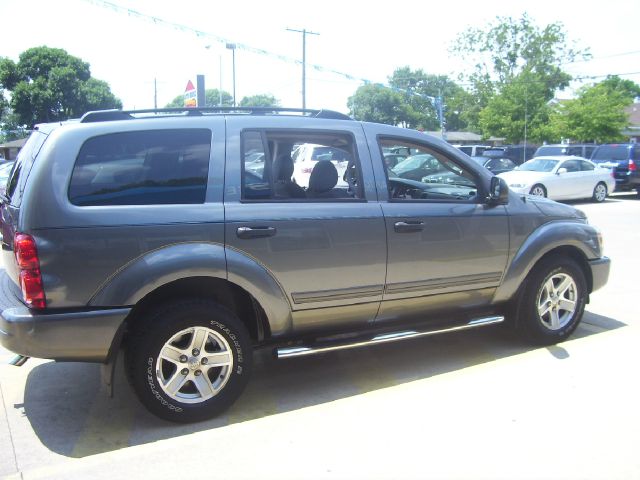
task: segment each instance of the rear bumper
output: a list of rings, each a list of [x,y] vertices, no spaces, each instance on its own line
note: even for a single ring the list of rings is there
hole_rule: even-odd
[[[108,359],[111,347],[120,327],[131,308],[66,312],[62,313],[35,313],[24,307],[5,309],[0,316],[0,344],[7,349],[21,355],[65,361],[77,361],[104,362]]]
[[[607,282],[609,276],[610,266],[611,260],[607,257],[603,257],[598,259],[593,260],[589,260],[589,265],[591,270],[592,278],[592,291],[595,291],[604,286]]]
[[[636,173],[628,173],[626,174],[614,174],[616,185],[616,190],[621,191],[632,190],[640,187],[640,176]]]

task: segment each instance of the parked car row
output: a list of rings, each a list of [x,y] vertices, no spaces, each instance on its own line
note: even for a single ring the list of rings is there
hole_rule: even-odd
[[[553,159],[556,163],[555,172],[565,167],[572,175],[566,176],[561,183],[567,182],[581,171],[594,171],[599,175],[608,173],[607,179],[602,181],[597,197],[603,199],[613,191],[627,191],[636,189],[640,198],[640,172],[637,167],[640,162],[640,145],[632,144],[556,144],[537,147],[520,145],[511,145],[492,147],[477,145],[455,146],[463,151],[472,153],[483,152],[473,157],[471,157],[497,175],[512,170],[523,170],[531,158],[542,158]],[[576,185],[568,185],[569,189],[562,188],[558,191],[555,186],[551,187],[554,192],[552,198],[568,198],[564,195],[577,195],[596,198],[595,185],[590,182],[587,191]],[[592,164],[594,168],[575,171],[574,162],[562,167],[559,163],[562,159],[583,160],[592,160],[584,165]],[[538,185],[525,182],[515,182],[519,185],[527,183],[529,189],[525,193],[548,195],[548,188],[543,184]],[[537,168],[544,163],[529,164],[526,168]],[[487,158],[494,159],[500,163],[486,161]],[[526,187],[515,187],[522,189]],[[605,189],[604,198],[602,196]]]

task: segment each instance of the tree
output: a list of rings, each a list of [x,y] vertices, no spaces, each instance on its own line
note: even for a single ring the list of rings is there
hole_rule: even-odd
[[[589,53],[569,45],[562,23],[556,22],[540,28],[524,13],[520,19],[500,17],[484,29],[471,28],[459,35],[450,51],[466,60],[474,59],[474,71],[466,77],[471,85],[471,91],[476,94],[476,103],[466,118],[473,127],[479,127],[485,135],[499,135],[505,126],[490,120],[500,111],[511,112],[508,121],[519,124],[520,134],[516,133],[515,124],[508,128],[510,141],[518,141],[524,138],[525,123],[528,129],[529,117],[542,123],[549,114],[548,102],[554,98],[557,91],[566,88],[572,77],[562,70],[561,66],[578,58],[589,58]],[[526,98],[526,104],[515,109],[514,100],[508,97],[519,91],[520,102]],[[492,103],[491,112],[481,113]],[[504,96],[499,100],[493,100],[497,96]],[[534,127],[532,132],[542,132]]]
[[[401,125],[406,126],[409,122],[410,113],[402,95],[398,92],[378,84],[368,84],[358,88],[353,96],[349,97],[347,104],[350,111],[350,115],[357,120],[381,123],[392,125]]]
[[[21,54],[17,63],[7,58],[0,59],[0,84],[11,93],[10,106],[18,124],[31,126],[36,123],[57,121],[80,116],[87,111],[122,107],[122,102],[112,94],[107,83],[91,77],[89,64],[61,49],[51,48],[42,46],[29,49]]]
[[[440,130],[440,121],[435,99],[441,97],[444,103],[444,115],[446,119],[447,130],[459,130],[465,127],[466,123],[460,116],[459,106],[464,105],[466,92],[446,75],[439,75],[427,74],[421,69],[412,71],[409,66],[396,69],[389,79],[390,85],[401,93],[408,108],[408,127],[413,128],[421,128],[427,130]]]
[[[629,98],[632,103],[636,98],[640,97],[640,85],[639,85],[631,80],[621,78],[615,75],[608,75],[606,79],[599,83],[610,92],[614,92],[616,91]]]
[[[252,95],[254,96],[243,97],[238,106],[247,107],[251,106],[256,107],[279,107],[280,105],[279,101],[275,96],[267,94]]]
[[[216,89],[205,89],[205,106],[209,107],[222,106],[233,106],[233,99],[232,95],[225,91],[222,91],[222,103],[220,103],[220,90]],[[167,108],[180,108],[184,107],[184,95],[179,95],[165,106]]]
[[[496,136],[505,138],[508,143],[518,143],[524,139],[539,142],[550,139],[549,120],[552,110],[547,101],[545,87],[542,83],[538,82],[536,75],[526,71],[514,77],[510,83],[504,85],[500,94],[492,97],[488,100],[487,104],[479,113],[478,120],[481,131]]]
[[[624,108],[632,103],[633,99],[626,88],[612,89],[612,83],[608,79],[598,84],[584,87],[580,90],[577,98],[560,103],[551,118],[550,128],[558,139],[569,139],[582,142],[592,141],[602,143],[621,141],[625,137],[620,133],[628,124],[629,118]]]

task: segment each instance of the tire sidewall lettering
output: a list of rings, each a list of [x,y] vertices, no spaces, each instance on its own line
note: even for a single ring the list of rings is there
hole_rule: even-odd
[[[211,326],[215,328],[224,333],[231,342],[235,350],[237,363],[236,374],[241,375],[243,370],[242,365],[244,362],[244,357],[242,347],[236,335],[227,327],[223,324],[217,321],[214,320],[210,321]]]
[[[182,412],[183,408],[174,405],[168,401],[164,397],[161,392],[157,388],[155,382],[155,376],[153,368],[155,361],[153,357],[149,357],[147,361],[147,383],[149,387],[151,393],[154,398],[162,405],[170,410],[174,411],[178,413]]]

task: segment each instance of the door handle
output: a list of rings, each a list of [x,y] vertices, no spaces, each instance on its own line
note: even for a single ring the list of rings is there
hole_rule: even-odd
[[[237,230],[237,235],[239,238],[246,239],[269,237],[276,235],[277,231],[275,227],[238,227]]]
[[[394,228],[395,232],[400,233],[406,233],[419,232],[424,229],[424,222],[417,220],[416,221],[410,220],[405,221],[400,221],[395,223]]]

